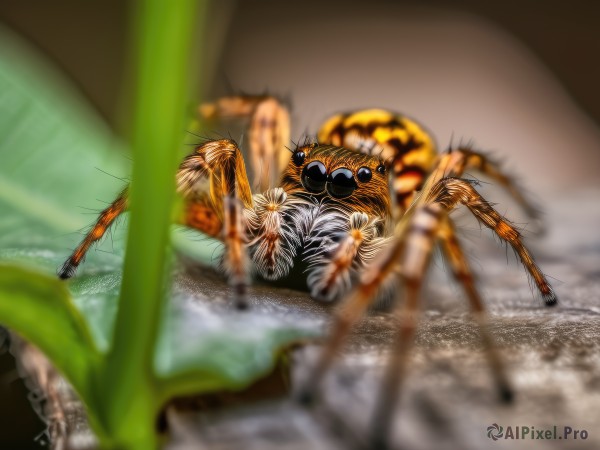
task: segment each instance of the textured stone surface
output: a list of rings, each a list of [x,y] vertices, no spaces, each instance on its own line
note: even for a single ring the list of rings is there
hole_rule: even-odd
[[[492,440],[487,437],[487,427],[495,423],[507,430],[508,426],[552,430],[556,424],[559,436],[565,426],[588,431],[587,440],[569,440],[569,448],[598,448],[600,444],[600,320],[600,240],[596,227],[600,222],[600,209],[593,191],[559,199],[549,208],[547,237],[529,241],[544,271],[552,277],[560,300],[556,308],[547,308],[534,296],[524,274],[516,264],[507,264],[504,254],[491,239],[468,237],[472,255],[479,266],[480,282],[490,313],[490,330],[507,364],[516,393],[514,405],[503,405],[498,402],[477,329],[470,320],[461,292],[440,269],[443,264],[437,263],[424,296],[424,307],[401,404],[394,419],[394,444],[400,448],[551,448],[560,446],[561,440]],[[217,410],[179,411],[168,416],[182,438],[172,444],[172,448],[185,448],[199,441],[212,448],[277,448],[284,444],[290,448],[346,448],[349,444],[362,445],[394,326],[389,314],[375,311],[356,330],[350,345],[327,378],[323,388],[321,405],[311,412],[300,408],[287,398],[250,405],[246,404]],[[304,377],[318,351],[315,345],[295,351],[290,384],[293,390]],[[279,290],[283,302],[291,298],[290,309],[298,309],[298,295]]]
[[[507,365],[517,396],[512,406],[498,403],[487,362],[482,351],[477,328],[472,324],[460,288],[448,277],[437,258],[423,297],[422,318],[411,355],[409,371],[394,419],[393,443],[397,448],[560,448],[562,440],[492,440],[487,437],[487,427],[495,423],[503,427],[533,427],[538,430],[568,427],[589,432],[586,440],[570,440],[569,448],[600,448],[600,237],[596,228],[600,222],[599,191],[589,191],[557,199],[548,209],[546,237],[528,241],[544,271],[553,278],[559,301],[558,307],[547,308],[533,294],[526,277],[509,252],[508,263],[502,248],[469,221],[463,234],[490,313],[490,330]],[[316,344],[296,348],[291,354],[291,365],[242,394],[225,393],[174,402],[166,409],[168,449],[202,448],[235,449],[305,448],[330,449],[362,446],[395,325],[387,312],[372,312],[355,332],[348,347],[324,382],[320,403],[313,410],[302,409],[289,398],[305,376],[319,350]],[[281,315],[326,323],[331,317],[332,308],[313,302],[306,293],[257,284],[252,290],[253,313]],[[195,267],[178,276],[178,297],[197,302],[215,301],[226,295],[226,287],[220,277]],[[57,416],[67,420],[63,428],[88,445],[80,426],[81,418],[67,410],[75,407],[64,395],[58,405],[65,411]],[[37,369],[26,363],[28,373],[35,373]],[[31,358],[24,353],[21,360]],[[48,383],[42,386],[48,393]],[[72,415],[73,425],[67,425]]]

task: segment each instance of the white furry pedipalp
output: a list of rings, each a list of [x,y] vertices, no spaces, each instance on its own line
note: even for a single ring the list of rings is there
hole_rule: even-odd
[[[349,213],[338,208],[328,207],[321,210],[315,219],[311,232],[307,238],[305,250],[306,261],[309,265],[307,283],[313,297],[325,301],[333,301],[349,290],[358,275],[359,271],[371,261],[386,242],[385,238],[379,237],[379,218],[369,218],[365,213],[355,212]]]
[[[246,210],[246,219],[250,237],[249,248],[251,257],[254,262],[256,270],[264,279],[275,280],[286,276],[293,265],[296,249],[300,244],[299,236],[286,219],[286,205],[287,195],[282,188],[275,188],[254,196],[255,207],[251,210]]]

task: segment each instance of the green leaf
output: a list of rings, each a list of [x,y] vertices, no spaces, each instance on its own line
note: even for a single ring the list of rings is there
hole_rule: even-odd
[[[16,261],[37,267],[41,272],[52,276],[82,236],[75,231],[94,223],[95,213],[84,208],[100,210],[121,190],[124,183],[103,172],[119,177],[127,176],[130,164],[118,140],[61,76],[7,30],[0,27],[0,128],[3,138],[0,144],[0,260]],[[253,299],[253,310],[244,315],[230,310],[226,304],[228,293],[226,283],[210,271],[200,271],[193,278],[177,278],[162,322],[155,363],[163,394],[169,395],[199,392],[215,389],[239,389],[267,373],[275,364],[280,349],[301,338],[319,334],[321,321],[312,321],[310,314],[290,312],[295,306],[289,293],[281,294],[274,288],[269,296]],[[105,353],[110,347],[118,307],[126,223],[121,223],[111,238],[106,239],[97,251],[92,250],[75,277],[67,283],[56,281],[70,290],[75,307],[88,325],[89,332],[98,351]],[[220,246],[190,230],[178,230],[175,242],[188,254],[203,254],[206,261],[217,260]],[[33,315],[34,304],[21,306]],[[276,314],[271,311],[275,302],[280,302]],[[4,314],[0,312],[0,323],[7,323]],[[215,292],[221,300],[214,300]]]
[[[75,305],[86,319],[95,342],[98,347],[102,352],[106,352],[110,347],[118,305],[118,300],[121,282],[121,273],[118,269],[110,272],[87,275],[78,275],[68,284]]]
[[[228,287],[215,275],[207,271],[192,269],[178,274],[171,299],[165,311],[155,364],[157,374],[160,378],[163,394],[166,398],[214,390],[242,389],[274,369],[279,351],[292,343],[322,336],[327,315],[326,309],[304,294],[265,286],[255,286],[250,293],[250,309],[242,311],[235,310],[230,303]]]
[[[44,352],[58,369],[68,378],[74,387],[86,401],[92,400],[91,383],[91,373],[100,361],[100,355],[89,333],[84,320],[79,312],[71,302],[69,293],[64,284],[57,280],[23,268],[0,265],[0,321],[17,332]]]
[[[110,176],[126,177],[129,163],[117,139],[90,108],[50,65],[45,62],[6,28],[0,26],[0,166],[0,259],[21,260],[38,265],[47,273],[53,273],[81,237],[78,230],[89,226],[107,201],[111,201],[124,184]],[[83,270],[87,272],[101,271],[107,267],[113,268],[120,263],[121,245],[115,245],[116,257],[110,239],[96,251],[92,252]]]
[[[41,272],[54,276],[58,268],[81,238],[78,230],[92,224],[98,211],[119,192],[124,183],[109,175],[122,176],[127,173],[129,163],[117,139],[90,108],[57,72],[8,30],[0,27],[0,128],[3,138],[0,145],[0,260],[15,261],[38,268]],[[80,276],[71,286],[75,301],[87,319],[97,348],[104,351],[108,348],[107,334],[110,330],[116,306],[103,303],[104,298],[118,296],[119,286],[110,277],[117,277],[122,263],[124,233],[126,226],[120,224],[103,243],[90,253],[79,272]]]

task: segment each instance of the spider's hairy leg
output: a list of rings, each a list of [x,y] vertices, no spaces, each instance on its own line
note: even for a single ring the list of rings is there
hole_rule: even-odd
[[[505,173],[500,164],[481,152],[469,148],[459,147],[452,152],[458,152],[464,156],[458,161],[453,171],[453,176],[460,177],[466,171],[470,169],[475,169],[498,183],[509,193],[528,216],[536,221],[536,224],[541,227],[540,210],[524,196],[521,190],[513,178]]]
[[[338,221],[329,213],[325,212],[318,216],[313,225],[313,230],[317,230],[316,235],[312,235],[307,238],[306,246],[308,250],[305,256],[309,267],[307,281],[313,298],[325,301],[333,301],[349,290],[352,282],[358,272],[369,264],[387,241],[385,238],[380,237],[380,221],[370,218],[367,214],[360,212],[353,212],[349,218],[344,214]],[[336,238],[337,242],[333,242],[331,238],[332,233]],[[342,222],[340,226],[336,226],[336,222]]]
[[[513,395],[502,361],[494,346],[487,330],[487,324],[482,301],[475,287],[472,274],[465,257],[457,240],[448,213],[459,203],[467,206],[477,219],[513,247],[527,270],[534,280],[547,305],[550,306],[556,304],[556,297],[551,287],[525,247],[517,230],[490,206],[467,181],[453,178],[438,179],[425,197],[418,198],[406,237],[406,249],[401,264],[406,290],[406,297],[399,317],[400,325],[396,340],[396,347],[386,373],[370,429],[371,443],[377,448],[386,447],[394,408],[405,372],[408,350],[415,329],[418,294],[427,268],[436,237],[442,238],[442,247],[452,266],[455,276],[462,284],[468,296],[475,320],[479,326],[485,350],[493,372],[500,397],[503,401],[510,401]]]
[[[223,224],[220,236],[225,245],[222,264],[234,293],[234,302],[237,307],[246,308],[246,294],[249,281],[249,264],[246,248],[246,226],[244,218],[244,208],[253,208],[253,202],[242,155],[236,143],[231,140],[224,139],[203,143],[181,163],[177,176],[178,191],[186,197],[193,200],[186,205],[186,217],[183,219],[188,221],[190,226],[200,225],[214,232],[218,223]],[[209,189],[209,196],[197,194],[197,190],[205,188],[202,183],[208,179]],[[200,223],[194,212],[210,216],[210,220]]]
[[[308,379],[299,391],[299,400],[303,403],[310,404],[315,399],[321,380],[331,365],[353,326],[360,320],[377,297],[378,290],[389,281],[398,268],[398,261],[403,252],[404,246],[404,240],[400,235],[391,239],[390,245],[384,247],[374,260],[365,270],[356,286],[348,293],[341,303],[336,315],[328,338]]]
[[[286,276],[289,272],[296,254],[296,248],[301,244],[297,233],[286,219],[287,209],[295,205],[288,205],[288,196],[282,188],[275,188],[267,191],[263,194],[259,194],[254,197],[255,208],[245,210],[250,241],[249,246],[251,256],[255,264],[256,269],[263,278],[270,280],[275,280]]]
[[[391,417],[391,412],[396,402],[406,367],[406,360],[417,323],[418,302],[423,276],[426,271],[439,224],[438,218],[443,212],[440,205],[424,205],[413,209],[398,232],[374,260],[342,306],[333,325],[331,334],[309,378],[300,393],[300,399],[304,402],[309,402],[314,399],[319,383],[330,366],[353,326],[359,321],[376,297],[377,291],[399,271],[405,287],[405,298],[397,307],[395,313],[399,326],[395,341],[395,346],[377,402],[370,433],[371,442],[378,448],[385,446]]]
[[[288,110],[273,96],[258,104],[252,116],[249,131],[251,157],[253,162],[253,169],[258,173],[255,177],[255,183],[262,192],[277,183],[280,174],[287,164],[290,158],[290,153],[286,147],[290,140],[290,119]]]
[[[234,305],[239,309],[245,309],[247,306],[247,289],[249,282],[249,263],[246,248],[246,241],[243,220],[243,209],[233,190],[224,197],[224,216],[223,239],[225,246],[225,251],[223,257],[223,267],[228,277],[229,285],[233,288],[234,298]]]
[[[221,220],[223,217],[223,197],[229,193],[234,193],[241,201],[245,208],[253,208],[251,189],[247,177],[244,161],[238,146],[233,140],[222,139],[207,141],[198,146],[193,153],[184,158],[180,165],[176,176],[177,190],[184,198],[205,197],[208,190],[210,198],[210,203]]]
[[[474,188],[471,183],[463,179],[451,178],[444,178],[437,183],[428,194],[429,201],[439,203],[449,212],[459,204],[466,206],[477,219],[481,223],[492,230],[498,237],[509,244],[518,256],[521,262],[533,280],[547,306],[554,306],[557,301],[556,295],[547,279],[535,262],[532,256],[524,244],[520,233],[512,224],[501,216]]]
[[[87,252],[93,244],[102,238],[108,229],[114,222],[118,216],[126,210],[128,205],[128,190],[126,187],[118,196],[107,208],[102,211],[91,229],[69,257],[63,264],[57,273],[60,279],[68,279],[75,275],[76,270],[84,259]]]
[[[440,220],[444,213],[440,204],[431,203],[418,207],[410,221],[407,225],[403,255],[401,257],[401,275],[404,287],[404,298],[396,307],[394,314],[398,322],[398,329],[394,340],[392,352],[376,402],[369,432],[370,441],[374,448],[385,448],[387,444],[395,406],[398,402],[403,381],[406,373],[408,357],[418,321],[420,290],[428,268],[436,238],[440,225]]]
[[[185,205],[183,217],[178,220],[185,225],[222,239],[226,248],[223,260],[224,267],[235,293],[235,303],[239,306],[245,306],[245,297],[248,281],[248,263],[246,253],[245,224],[243,218],[243,208],[253,208],[252,198],[242,156],[235,142],[226,139],[206,142],[197,147],[193,153],[183,160],[176,175],[177,190],[184,197]],[[59,270],[58,274],[60,278],[72,277],[92,244],[99,240],[114,221],[127,207],[127,189],[125,189],[109,207],[102,211],[92,229]]]
[[[513,391],[510,385],[502,359],[496,348],[488,331],[488,325],[483,302],[475,285],[474,277],[459,242],[451,219],[446,215],[443,219],[438,235],[440,239],[443,252],[452,269],[455,278],[463,287],[468,297],[473,317],[479,328],[482,341],[497,388],[500,399],[506,402],[512,401]]]
[[[225,246],[225,251],[223,257],[223,266],[228,276],[228,281],[234,292],[234,303],[240,310],[247,307],[246,293],[249,282],[249,263],[246,248],[246,233],[243,215],[243,201],[240,197],[238,186],[248,182],[244,171],[240,177],[240,163],[243,164],[241,153],[234,142],[230,141],[226,145],[234,148],[229,158],[223,158],[220,162],[220,185],[223,196],[223,239]],[[211,184],[211,193],[214,191]]]
[[[290,119],[288,110],[276,97],[265,95],[259,96],[240,95],[222,97],[214,102],[200,105],[199,110],[201,116],[206,119],[213,120],[218,120],[236,118],[250,118],[249,137],[251,158],[254,175],[253,185],[262,192],[276,185],[279,176],[289,161],[290,153],[286,148],[290,139]]]
[[[182,215],[179,219],[179,223],[187,227],[195,229],[209,236],[216,238],[220,238],[223,225],[218,213],[215,211],[209,196],[205,194],[198,194],[185,199]]]

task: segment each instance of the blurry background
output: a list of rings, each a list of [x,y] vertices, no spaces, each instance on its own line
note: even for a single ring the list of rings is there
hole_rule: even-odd
[[[453,1],[451,7],[442,1],[288,2],[246,0],[242,2],[216,1],[210,23],[209,60],[218,62],[204,82],[209,97],[227,92],[227,85],[249,92],[269,91],[293,99],[295,126],[293,137],[297,138],[305,131],[314,132],[318,123],[330,113],[350,107],[385,106],[403,111],[426,124],[435,133],[442,148],[448,144],[450,137],[472,139],[481,147],[499,151],[526,173],[541,177],[544,184],[566,183],[573,178],[586,183],[600,164],[596,124],[600,116],[600,67],[596,55],[600,54],[600,32],[595,22],[600,15],[599,3],[581,0],[572,3],[524,1],[480,2],[469,0]],[[0,7],[0,19],[24,34],[68,73],[107,121],[117,128],[121,127],[119,99],[125,88],[122,81],[127,57],[128,2],[111,1],[92,6],[74,0],[55,2],[4,2]],[[512,155],[523,158],[517,163]]]
[[[597,125],[600,119],[600,48],[600,2],[577,0],[566,4],[560,1],[510,0],[483,3],[475,0],[441,1],[315,1],[291,2],[246,0],[238,2],[228,1],[213,2],[210,27],[209,49],[204,56],[206,66],[212,68],[201,80],[208,98],[236,91],[252,93],[270,92],[290,98],[294,117],[293,140],[308,132],[314,133],[319,123],[331,113],[351,108],[377,106],[400,110],[424,123],[436,136],[441,149],[453,141],[473,139],[476,145],[506,159],[511,170],[519,174],[535,197],[547,201],[555,192],[599,184],[600,134]],[[19,32],[57,64],[118,133],[123,130],[121,99],[126,90],[128,3],[116,0],[91,4],[75,0],[50,2],[34,1],[7,1],[0,3],[0,21]],[[0,354],[0,448],[40,448],[31,438],[45,430],[26,400],[27,393],[16,373],[11,355]]]

